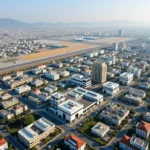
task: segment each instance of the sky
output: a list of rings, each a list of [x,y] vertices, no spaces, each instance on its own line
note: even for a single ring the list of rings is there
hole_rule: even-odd
[[[150,19],[150,0],[0,0],[0,18],[9,18],[18,20],[23,21],[28,23],[39,22],[99,22],[117,20],[124,20],[137,21],[148,22]]]

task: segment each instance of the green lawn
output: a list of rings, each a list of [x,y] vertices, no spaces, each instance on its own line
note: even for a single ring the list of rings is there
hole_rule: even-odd
[[[106,142],[101,139],[99,139],[101,138],[97,136],[92,133],[91,134],[91,129],[97,122],[93,120],[91,120],[86,122],[85,122],[83,126],[79,128],[79,131],[83,134],[94,140],[99,143],[103,146],[107,145],[106,144]]]
[[[17,135],[17,133],[18,131],[26,126],[27,126],[24,122],[24,118],[29,115],[25,115],[27,116],[20,116],[20,118],[16,118],[18,119],[14,118],[10,120],[9,119],[9,123],[6,125],[6,128],[7,132],[8,132],[13,135]],[[40,117],[36,114],[33,113],[32,115],[33,115],[35,121],[39,119]]]

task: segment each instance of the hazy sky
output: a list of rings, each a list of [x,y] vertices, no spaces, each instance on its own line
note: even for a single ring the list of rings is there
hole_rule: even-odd
[[[102,21],[121,20],[127,20],[140,21],[149,22],[150,20],[150,0],[0,0],[0,18],[9,18],[16,19],[21,21],[30,22],[98,22]]]

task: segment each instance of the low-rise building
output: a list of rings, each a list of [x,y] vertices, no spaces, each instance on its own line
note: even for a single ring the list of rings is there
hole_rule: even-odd
[[[51,72],[46,72],[45,75],[45,77],[54,81],[61,79],[60,78],[60,76],[57,72],[53,71],[49,71]]]
[[[4,75],[6,76],[2,76],[0,79],[2,81],[10,80],[12,77],[9,75]]]
[[[11,110],[16,116],[23,113],[24,112],[28,110],[28,106],[26,105],[21,104],[17,105],[11,108]]]
[[[145,112],[143,115],[143,120],[148,121],[146,122],[150,122],[150,112]]]
[[[16,77],[23,76],[23,71],[19,71],[15,72],[15,75]]]
[[[119,126],[124,119],[128,116],[129,112],[129,111],[126,107],[114,105],[116,106],[112,109],[112,107],[109,111],[106,107],[100,114],[100,119],[104,119],[107,123],[112,124],[116,126]]]
[[[36,75],[42,73],[42,70],[38,68],[35,68],[31,70],[31,74],[32,73]]]
[[[52,93],[57,91],[58,89],[56,86],[50,85],[46,87],[45,86],[44,91],[45,91],[51,94]]]
[[[50,101],[50,106],[56,109],[57,109],[59,104],[63,103],[65,101],[65,97],[64,93],[59,92],[55,92],[57,93],[53,93],[51,96]]]
[[[19,94],[20,94],[31,91],[31,87],[27,85],[22,85],[22,86],[15,88],[15,92]]]
[[[42,102],[38,97],[34,96],[28,96],[28,100],[34,104],[38,106],[39,106],[43,103]]]
[[[55,131],[55,125],[51,122],[45,118],[40,118],[40,119],[29,125],[19,131],[18,132],[18,139],[23,143],[29,148],[31,148],[36,145],[43,139],[47,137],[47,136]]]
[[[76,88],[68,93],[71,97],[75,98],[75,100],[79,100],[83,98],[87,99],[93,102],[95,102],[95,104],[98,104],[103,101],[103,95],[100,94],[86,89],[79,87]]]
[[[75,135],[71,134],[72,135],[68,135],[68,136],[64,138],[64,144],[65,144],[70,147],[68,148],[71,150],[85,150],[86,148],[86,142]]]
[[[150,132],[150,123],[143,121],[141,121],[137,123],[136,126],[136,134],[142,138],[147,139],[145,138],[149,138]]]
[[[110,94],[108,95],[113,95],[117,94],[120,90],[119,88],[119,84],[112,82],[107,82],[103,84],[103,90],[102,88],[103,93]]]
[[[0,100],[7,100],[11,98],[11,95],[3,90],[1,88],[0,91]]]
[[[63,77],[67,77],[71,74],[69,72],[64,70],[65,71],[59,71],[60,76]]]
[[[134,136],[130,137],[125,135],[120,139],[119,144],[119,148],[123,150],[148,150],[149,143],[141,139]]]
[[[68,67],[67,70],[71,72],[78,73],[82,72],[81,71],[81,69],[80,68],[72,67]]]
[[[8,148],[8,142],[3,138],[1,139],[0,140],[0,150],[7,150]]]
[[[88,52],[84,54],[85,57],[90,58],[94,57],[95,56],[93,52]]]
[[[40,79],[36,79],[32,81],[31,84],[32,86],[37,87],[42,86],[44,83],[44,81]]]
[[[70,123],[74,122],[76,119],[80,118],[83,114],[83,106],[84,108],[83,104],[81,104],[75,101],[69,99],[69,100],[66,101],[62,103],[58,106],[58,115],[59,117],[64,119],[65,120]]]
[[[129,90],[129,94],[131,94],[131,95],[143,98],[146,96],[146,92],[142,90],[134,88],[130,88]]]
[[[129,62],[127,61],[125,61],[121,63],[121,67],[124,68],[125,68],[129,66]]]
[[[83,69],[82,69],[81,73],[86,77],[90,77],[92,73],[91,69],[85,69],[87,68]]]
[[[72,64],[74,62],[74,58],[66,58],[65,61],[67,63]]]
[[[101,122],[98,122],[93,128],[92,126],[91,132],[96,135],[100,137],[101,138],[102,138],[107,134],[110,129],[110,126],[107,125]]]
[[[126,94],[126,95],[120,98],[121,101],[131,104],[135,105],[140,106],[143,102],[141,97],[134,96],[130,94]]]
[[[143,89],[148,90],[150,87],[150,83],[146,82],[140,82],[139,85],[140,88]]]
[[[107,79],[111,79],[115,77],[115,74],[111,72],[107,72]]]
[[[13,78],[9,80],[4,81],[4,85],[8,86],[9,88],[14,89],[16,87],[26,84],[30,83],[33,79],[33,77],[30,77],[26,75],[22,76],[20,76],[16,78]]]
[[[127,72],[131,73],[138,77],[140,77],[141,73],[142,73],[142,69],[138,69],[138,68],[133,66],[129,66],[127,70]]]
[[[46,92],[42,92],[38,89],[34,89],[36,90],[32,91],[32,94],[37,97],[42,101],[45,102],[49,100],[50,100],[51,95],[49,94],[51,93]]]
[[[83,75],[77,74],[76,75],[72,75],[71,79],[68,81],[72,82],[70,83],[76,86],[81,86],[79,87],[87,88],[91,87],[91,78],[85,77]]]
[[[13,106],[17,104],[18,104],[18,99],[13,98],[13,99],[1,102],[2,107],[4,108],[8,108]]]
[[[62,68],[63,67],[63,63],[60,62],[56,63],[58,62],[54,63],[51,65],[58,68]]]
[[[13,118],[14,116],[14,115],[11,111],[3,109],[1,110],[0,111],[0,117],[2,117],[4,119],[8,120]]]
[[[133,80],[133,74],[126,72],[125,72],[121,74],[120,77],[120,83],[122,84],[129,85]]]
[[[46,65],[42,65],[44,64],[40,65],[36,68],[41,69],[45,69],[46,67]]]

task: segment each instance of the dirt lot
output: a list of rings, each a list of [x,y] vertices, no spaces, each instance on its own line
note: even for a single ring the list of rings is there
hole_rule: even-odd
[[[44,48],[42,52],[41,49],[39,53],[30,54],[22,56],[21,55],[21,59],[26,60],[33,60],[42,58],[51,56],[55,56],[55,55],[67,53],[75,51],[82,49],[86,49],[94,47],[92,46],[94,45],[86,44],[77,44],[79,45],[74,45],[69,47],[61,48],[53,50],[45,50]]]
[[[0,58],[0,63],[5,63],[18,61],[18,58],[16,57],[12,58]]]

